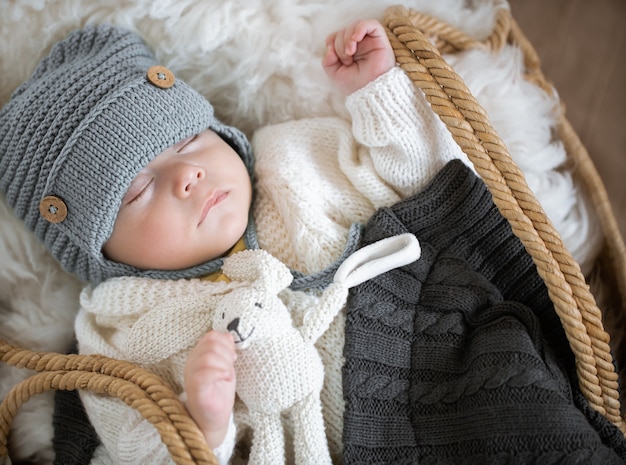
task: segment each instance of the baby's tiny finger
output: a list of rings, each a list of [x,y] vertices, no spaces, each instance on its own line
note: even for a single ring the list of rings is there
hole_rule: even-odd
[[[352,62],[352,58],[351,54],[348,50],[347,46],[345,39],[345,34],[337,34],[335,41],[335,52],[340,62],[344,65],[350,65]]]
[[[344,31],[344,35],[345,53],[351,56],[355,54],[356,52],[358,42],[363,39],[359,35],[356,28],[357,22],[349,27]]]
[[[338,58],[335,52],[334,45],[332,44],[327,44],[326,49],[326,51],[322,59],[322,65],[325,67],[330,67],[334,65],[338,62]]]

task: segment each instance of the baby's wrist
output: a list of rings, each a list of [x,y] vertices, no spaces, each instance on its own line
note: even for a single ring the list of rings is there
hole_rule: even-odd
[[[186,392],[179,394],[179,398],[184,405],[189,414],[193,419],[203,435],[209,447],[214,449],[220,446],[227,435],[232,418],[232,412],[221,421],[216,415],[207,415],[202,412],[198,412],[193,406],[189,404]]]
[[[227,435],[229,427],[228,422],[222,427],[217,429],[210,428],[210,430],[202,431],[208,446],[212,449],[216,449],[221,446],[225,439]]]

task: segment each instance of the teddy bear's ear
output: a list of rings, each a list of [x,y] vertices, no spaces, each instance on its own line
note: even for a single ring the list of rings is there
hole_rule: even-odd
[[[293,279],[291,272],[282,262],[263,250],[258,249],[254,250],[244,250],[226,258],[222,269],[223,273],[231,280],[249,282],[253,284],[257,283],[259,287],[277,293],[289,286]]]
[[[420,258],[421,252],[419,241],[413,234],[407,233],[383,239],[359,249],[347,258],[338,269],[334,277],[334,283],[341,283],[350,288],[390,270],[409,264]]]

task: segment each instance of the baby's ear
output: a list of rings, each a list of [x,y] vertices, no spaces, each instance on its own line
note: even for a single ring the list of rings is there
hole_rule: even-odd
[[[251,282],[258,287],[277,294],[291,284],[293,277],[290,271],[282,262],[263,250],[258,249],[256,250],[244,250],[226,258],[223,265],[222,270],[225,275],[232,280],[237,281]]]

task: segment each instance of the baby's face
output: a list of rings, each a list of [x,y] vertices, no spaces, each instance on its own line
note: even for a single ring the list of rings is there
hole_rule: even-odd
[[[102,250],[109,259],[143,269],[174,270],[195,266],[225,254],[242,236],[247,226],[252,194],[251,180],[243,162],[237,153],[220,137],[208,129],[165,150],[155,158],[135,177],[123,199],[111,236]]]

